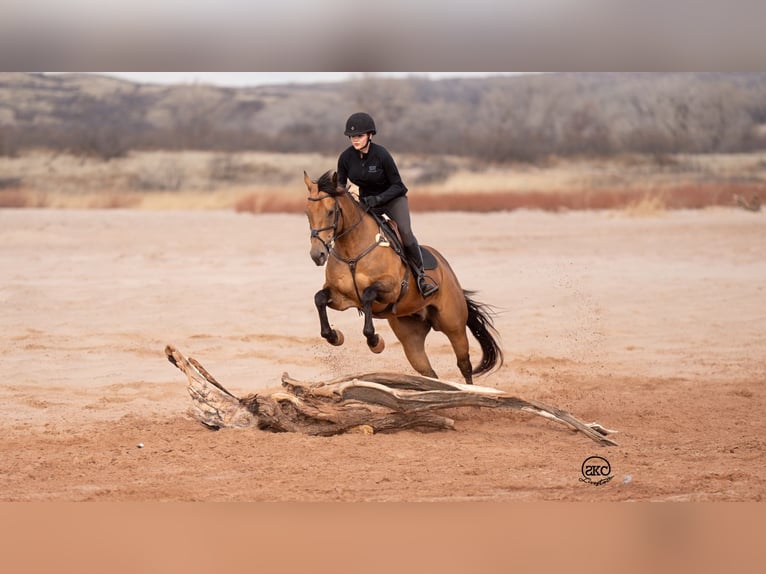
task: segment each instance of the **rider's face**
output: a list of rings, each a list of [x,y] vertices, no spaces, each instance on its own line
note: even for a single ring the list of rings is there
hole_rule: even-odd
[[[367,133],[363,134],[356,134],[350,136],[351,143],[355,150],[359,151],[363,151],[368,145],[371,139],[370,134]]]

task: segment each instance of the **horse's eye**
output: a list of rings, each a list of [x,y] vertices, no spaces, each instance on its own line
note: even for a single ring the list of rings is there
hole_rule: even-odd
[[[333,208],[328,210],[328,214],[330,217],[334,216],[335,212],[335,209]]]

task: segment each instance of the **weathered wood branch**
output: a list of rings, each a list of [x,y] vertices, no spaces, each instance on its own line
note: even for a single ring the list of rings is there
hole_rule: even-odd
[[[238,398],[223,387],[194,359],[184,357],[175,347],[167,346],[165,350],[168,360],[186,374],[192,403],[189,412],[191,416],[210,428],[251,427],[280,432],[295,432],[326,436],[353,431],[371,433],[413,428],[424,430],[442,430],[454,428],[454,420],[431,412],[442,409],[470,406],[513,409],[544,417],[566,425],[604,446],[617,444],[606,436],[613,432],[596,423],[586,424],[564,410],[535,401],[530,401],[515,397],[493,388],[455,383],[425,377],[393,373],[368,373],[340,378],[327,382],[311,383],[294,380],[286,372],[282,377],[282,390]]]

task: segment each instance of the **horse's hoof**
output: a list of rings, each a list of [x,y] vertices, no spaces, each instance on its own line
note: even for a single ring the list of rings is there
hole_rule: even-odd
[[[370,346],[370,349],[373,353],[378,354],[382,352],[385,348],[385,343],[383,339],[380,335],[377,335],[377,343],[374,345]]]
[[[334,346],[339,346],[343,345],[344,341],[344,335],[340,330],[336,329],[333,330],[334,338],[328,339],[328,342]]]

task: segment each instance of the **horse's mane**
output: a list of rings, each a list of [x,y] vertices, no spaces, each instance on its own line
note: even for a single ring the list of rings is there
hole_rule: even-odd
[[[316,181],[318,192],[327,194],[332,197],[339,197],[345,194],[351,199],[353,203],[359,206],[358,200],[354,195],[349,192],[349,186],[344,187],[338,186],[334,176],[336,172],[332,170],[328,170]]]
[[[333,170],[329,170],[321,175],[317,181],[318,191],[326,193],[332,196],[338,196],[343,194],[345,190],[337,188],[336,184],[333,180],[335,173]]]

